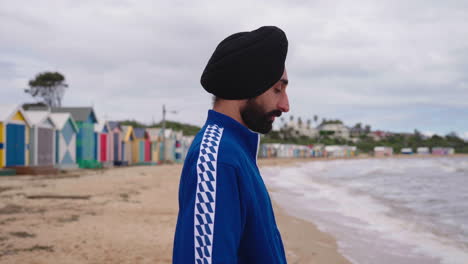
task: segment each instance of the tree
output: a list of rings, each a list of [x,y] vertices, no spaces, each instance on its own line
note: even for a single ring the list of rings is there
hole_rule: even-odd
[[[356,123],[354,127],[355,128],[359,130],[363,129],[362,128],[362,123],[358,122],[360,123]]]
[[[365,133],[368,134],[371,132],[371,126],[370,125],[366,125],[365,128]]]
[[[25,93],[29,93],[34,97],[41,97],[48,106],[53,107],[61,107],[62,99],[66,89],[68,85],[65,81],[65,77],[61,73],[57,72],[45,72],[37,74],[35,78],[29,81],[29,89],[25,89]]]

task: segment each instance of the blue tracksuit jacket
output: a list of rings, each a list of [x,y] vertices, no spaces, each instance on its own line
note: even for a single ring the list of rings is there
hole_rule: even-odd
[[[194,140],[190,148],[185,161],[180,181],[179,194],[179,211],[174,241],[173,264],[236,264],[241,263],[266,264],[287,263],[282,241],[275,220],[271,202],[266,188],[258,169],[256,161],[259,139],[259,135],[251,131],[233,119],[210,109],[206,123]]]

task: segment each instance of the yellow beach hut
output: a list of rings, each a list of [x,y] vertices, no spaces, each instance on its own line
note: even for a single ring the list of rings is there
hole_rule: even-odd
[[[132,151],[133,141],[135,137],[134,135],[133,126],[123,125],[121,127],[122,131],[121,133],[122,145],[121,150],[122,148],[122,159],[123,163],[128,165],[132,164],[133,160],[132,155]]]
[[[151,162],[154,163],[159,163],[160,161],[160,145],[162,140],[162,136],[161,134],[162,130],[159,128],[146,128],[151,144]]]
[[[23,166],[29,165],[29,132],[30,124],[29,120],[25,115],[23,109],[17,105],[0,105],[0,168],[6,167]]]

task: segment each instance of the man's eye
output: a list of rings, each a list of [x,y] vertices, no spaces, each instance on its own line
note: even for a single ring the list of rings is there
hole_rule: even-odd
[[[275,89],[275,93],[281,93],[281,89]]]

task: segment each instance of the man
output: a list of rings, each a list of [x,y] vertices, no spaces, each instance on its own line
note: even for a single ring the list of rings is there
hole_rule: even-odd
[[[286,36],[281,29],[271,26],[265,26],[253,31],[233,34],[222,41],[217,47],[209,61],[201,77],[201,83],[204,89],[215,96],[213,111],[209,109],[207,122],[194,139],[186,158],[180,181],[179,198],[179,212],[174,242],[173,263],[178,264],[239,263],[267,264],[287,263],[282,241],[276,223],[269,195],[259,172],[256,161],[259,142],[259,133],[265,134],[271,130],[274,119],[290,109],[286,89],[288,82],[285,65],[288,43]]]

